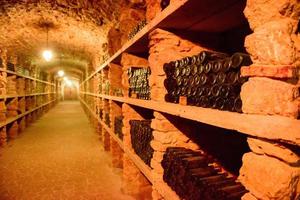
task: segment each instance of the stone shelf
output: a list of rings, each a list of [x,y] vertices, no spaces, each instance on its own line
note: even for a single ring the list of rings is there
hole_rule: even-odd
[[[119,50],[104,63],[100,66],[79,85],[81,85],[93,77],[110,63],[120,61],[121,54],[124,52],[131,53],[143,53],[148,51],[148,34],[156,28],[170,29],[191,31],[214,32],[222,32],[245,23],[247,21],[242,13],[246,3],[244,0],[179,0],[172,3],[152,20],[130,40],[123,45]]]
[[[123,143],[111,129],[104,123],[86,103],[85,101],[80,98],[81,103],[86,107],[93,116],[94,118],[98,120],[98,121],[110,135],[119,145],[132,161],[139,169],[152,184],[153,182],[151,171],[151,168],[144,163],[135,153],[128,149],[128,147],[124,146]]]
[[[19,119],[20,118],[21,118],[36,110],[41,108],[57,100],[53,100],[51,101],[50,101],[35,108],[29,111],[27,111],[23,113],[18,115],[18,116],[6,119],[5,121],[0,123],[0,128],[1,128]]]
[[[0,99],[15,98],[27,97],[32,96],[47,95],[51,94],[55,94],[55,92],[51,92],[49,93],[38,93],[23,95],[4,95],[0,96]]]
[[[28,76],[23,75],[12,71],[1,68],[0,67],[0,71],[6,72],[6,73],[18,76],[24,78],[39,82],[47,84],[53,86],[54,86],[56,85],[50,82],[45,81],[35,78]]]
[[[125,103],[161,112],[192,120],[211,125],[227,129],[235,130],[242,133],[252,136],[274,140],[278,140],[287,143],[300,146],[300,120],[292,119],[287,117],[277,116],[273,116],[249,114],[243,114],[232,112],[216,110],[217,109],[204,108],[192,106],[185,106],[177,104],[148,100],[144,100],[121,97],[81,92],[84,94],[93,96]]]

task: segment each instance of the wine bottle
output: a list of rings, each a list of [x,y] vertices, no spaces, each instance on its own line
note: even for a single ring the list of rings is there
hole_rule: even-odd
[[[232,55],[230,59],[231,59],[231,65],[232,63],[231,67],[235,69],[240,68],[242,66],[247,66],[252,64],[252,62],[250,56],[248,54],[240,53],[236,53]]]
[[[219,84],[224,84],[226,80],[226,74],[222,72],[218,72],[220,73],[217,73],[216,78],[216,82]]]
[[[184,76],[188,76],[186,77],[190,76],[191,72],[191,70],[192,70],[190,65],[188,65],[185,67],[185,71]]]
[[[242,113],[242,101],[240,97],[237,97],[234,102],[234,110],[237,112]]]
[[[196,75],[193,77],[194,81],[194,86],[196,86],[197,87],[200,83],[200,76],[198,75]]]
[[[223,59],[229,56],[228,55],[228,54],[223,53],[219,52],[209,51],[202,51],[202,53],[201,51],[199,55],[201,62],[202,60],[202,63],[206,61],[214,60]]]
[[[193,64],[191,66],[191,75],[194,76],[198,73],[198,69],[197,65]]]
[[[234,84],[238,81],[239,75],[238,73],[234,72],[229,72],[226,76],[226,83],[230,84]]]
[[[204,67],[206,67],[202,64],[198,64],[200,65],[197,65],[197,73],[198,75],[202,74],[203,71],[204,73]]]
[[[220,60],[212,62],[212,70],[211,68],[212,72],[217,73],[221,71],[222,69],[223,64],[223,60]]]
[[[199,82],[200,80],[199,84],[201,85],[205,85],[207,83],[208,79],[207,75],[203,73],[204,74],[200,74],[199,78],[200,78]]]
[[[206,74],[210,72],[212,68],[213,65],[212,62],[209,62],[205,64],[204,67],[204,73],[206,73]]]

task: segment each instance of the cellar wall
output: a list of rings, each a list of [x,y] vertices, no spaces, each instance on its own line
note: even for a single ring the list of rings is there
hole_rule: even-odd
[[[24,130],[27,127],[48,111],[52,107],[57,103],[58,94],[56,93],[56,89],[53,78],[50,74],[40,71],[39,67],[22,61],[17,55],[7,51],[5,48],[2,48],[0,58],[0,124],[1,128],[0,145],[2,147],[6,146],[10,141],[17,138]]]
[[[109,61],[109,68],[105,65],[98,72],[103,78],[101,91],[88,90],[89,94],[82,94],[82,98],[101,98],[105,102],[109,102],[110,110],[110,126],[103,129],[113,135],[114,117],[119,113],[122,106],[124,140],[115,139],[124,150],[123,167],[126,168],[125,160],[132,162],[136,170],[143,173],[152,184],[152,199],[180,199],[177,195],[163,179],[164,169],[161,163],[168,147],[179,147],[207,153],[213,157],[216,165],[232,176],[246,188],[247,193],[241,198],[245,200],[266,199],[299,199],[300,172],[299,167],[299,142],[296,129],[299,125],[299,47],[298,42],[299,30],[299,11],[296,7],[296,1],[285,0],[278,2],[272,1],[264,2],[255,0],[241,1],[240,14],[245,14],[240,24],[218,31],[187,30],[166,25],[155,25],[156,20],[170,9],[180,5],[184,1],[170,1],[170,5],[162,10],[159,0],[147,0],[146,5],[146,12],[129,10],[123,12],[121,27],[126,19],[136,25],[140,21],[143,27],[138,30],[134,29],[135,35],[125,35],[136,26],[129,26],[121,33],[120,29],[111,29],[112,39],[108,42],[114,57]],[[212,107],[204,107],[189,104],[188,98],[181,96],[176,104],[166,102],[167,89],[164,82],[167,78],[164,66],[169,63],[199,54],[200,52],[212,50],[225,53],[230,57],[237,52],[248,53],[252,62],[238,67],[239,78],[244,77],[245,83],[241,84],[241,90],[239,95],[242,104],[241,109],[230,112],[222,108],[218,110]],[[132,148],[130,120],[143,120],[150,118],[153,138],[150,144],[153,149],[153,156],[149,167],[137,156]],[[131,67],[145,68],[150,67],[151,73],[147,81],[150,88],[150,99],[143,99],[135,95],[130,95],[129,71]],[[128,13],[138,12],[135,20]],[[99,77],[93,76],[85,82],[90,82]],[[148,24],[144,25],[141,19],[145,17]],[[253,122],[259,121],[264,118],[266,124]],[[109,105],[104,102],[103,109]],[[186,112],[195,112],[194,116]],[[242,129],[249,123],[248,129]],[[117,79],[112,78],[115,72]],[[128,172],[135,174],[133,169]],[[106,90],[109,84],[111,90]],[[285,135],[291,133],[291,138]],[[226,16],[225,10],[221,15]],[[193,11],[190,6],[188,11]],[[82,89],[86,83],[82,83]],[[122,90],[116,94],[116,90]],[[114,136],[109,139],[114,140]]]

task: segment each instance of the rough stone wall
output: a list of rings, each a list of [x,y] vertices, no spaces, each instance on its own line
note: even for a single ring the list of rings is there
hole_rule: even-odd
[[[130,32],[137,26],[137,24],[146,18],[145,3],[146,2],[142,0],[140,1],[130,1],[122,5],[118,17],[117,21],[113,27],[112,26],[108,32],[108,51],[110,55],[112,55],[120,49],[129,39],[128,37]]]
[[[243,113],[257,114],[280,115],[295,118],[299,118],[300,98],[299,92],[300,46],[300,36],[298,27],[300,12],[299,1],[295,0],[270,0],[266,1],[260,0],[248,0],[244,13],[247,18],[253,33],[247,36],[245,42],[245,46],[253,61],[253,65],[250,69],[243,72],[243,75],[253,77],[242,88],[241,96],[243,103]],[[292,74],[286,73],[288,71],[293,71]],[[265,78],[257,78],[259,77],[267,77]],[[274,68],[272,71],[270,68]]]
[[[135,199],[144,199],[146,200],[149,192],[151,192],[151,186],[148,181],[143,175],[140,171],[126,154],[124,154],[123,159],[123,169],[122,186],[122,190],[125,194],[129,194],[130,195],[135,196]],[[145,196],[142,195],[144,194]]]
[[[112,158],[112,167],[117,168],[123,168],[123,152],[118,143],[112,138],[111,137],[110,143],[110,147]]]
[[[102,141],[104,148],[105,151],[110,151],[110,141],[111,139],[109,133],[105,130],[107,129],[102,128],[103,138],[102,136]]]
[[[280,115],[293,118],[299,118],[300,103],[299,86],[299,67],[300,55],[298,22],[299,24],[300,9],[298,0],[248,0],[244,13],[247,18],[253,33],[246,37],[245,46],[253,61],[253,66],[242,68],[241,75],[252,77],[242,86],[241,96],[243,103],[243,113],[270,115]],[[274,141],[267,141],[259,139],[248,138],[248,143],[252,152],[246,153],[243,157],[243,164],[240,170],[240,174],[239,179],[250,192],[242,198],[243,200],[266,199],[270,199],[295,200],[300,198],[299,194],[300,182],[300,173],[299,150],[295,147],[278,143]]]
[[[56,63],[62,67],[69,66],[84,70],[86,63],[92,62],[100,64],[106,59],[108,53],[107,40],[107,35],[110,28],[116,24],[120,15],[122,9],[122,5],[126,4],[127,0],[105,0],[101,1],[95,0],[74,0],[70,1],[66,0],[35,0],[31,1],[19,0],[14,1],[4,0],[0,4],[1,13],[0,14],[0,47],[3,48],[7,47],[9,54],[14,54],[25,60],[47,66],[41,57],[41,51],[46,48],[47,26],[49,31],[49,46],[55,53],[55,57]],[[141,2],[134,2],[130,4],[141,4]]]
[[[193,142],[180,130],[163,114],[159,112],[154,112],[154,119],[152,120],[151,127],[153,130],[153,134],[154,138],[151,142],[151,146],[154,150],[153,157],[151,161],[152,172],[153,184],[154,188],[159,191],[159,193],[163,194],[169,198],[166,199],[180,199],[175,192],[171,190],[163,180],[163,176],[164,170],[161,165],[162,159],[167,147],[185,147],[194,150],[199,150],[199,146]],[[159,199],[160,197],[154,191],[153,194],[154,197]]]
[[[300,198],[300,159],[299,155],[283,145],[277,143],[256,139],[248,138],[248,143],[252,151],[253,152],[247,153],[243,156],[243,165],[240,170],[240,174],[239,179],[242,183],[250,192],[251,198],[264,199],[296,200]],[[244,199],[248,199],[247,195]]]
[[[119,90],[122,90],[122,67],[120,65],[114,64],[109,64],[109,69],[108,78],[110,82],[110,95],[116,96],[116,92],[117,94]]]

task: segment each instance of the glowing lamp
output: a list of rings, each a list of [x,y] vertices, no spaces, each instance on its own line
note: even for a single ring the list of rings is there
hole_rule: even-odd
[[[45,59],[48,63],[52,58],[53,56],[52,51],[48,50],[45,50],[43,53],[44,60]]]
[[[63,77],[65,73],[64,72],[63,70],[59,70],[58,72],[58,76],[61,77]]]

